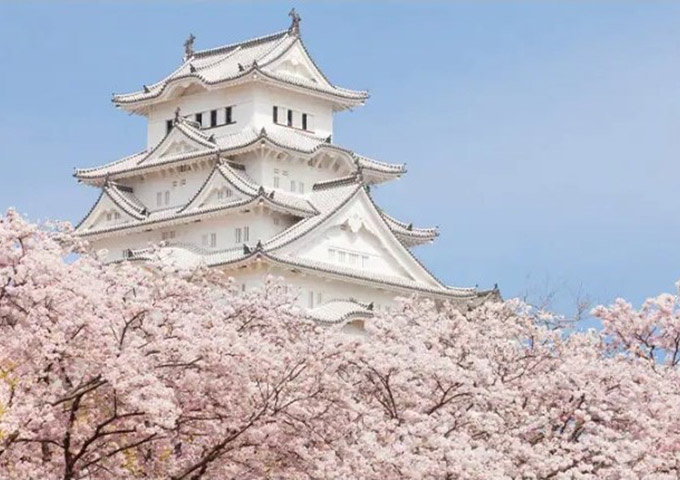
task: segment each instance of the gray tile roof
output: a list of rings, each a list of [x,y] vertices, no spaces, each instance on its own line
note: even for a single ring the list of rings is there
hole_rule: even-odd
[[[368,96],[368,92],[345,89],[331,84],[322,72],[323,83],[315,82],[299,77],[294,77],[270,70],[269,66],[299,42],[307,54],[307,50],[296,33],[286,30],[269,35],[221,47],[196,52],[185,60],[180,67],[157,83],[146,86],[141,90],[133,93],[114,95],[112,100],[116,105],[124,107],[151,101],[159,97],[175,82],[193,78],[206,86],[210,86],[250,80],[267,81],[305,89],[335,97],[351,105],[363,102]]]
[[[73,176],[85,181],[102,180],[108,175],[116,178],[145,171],[151,168],[174,165],[183,162],[219,153],[229,155],[245,152],[258,147],[263,141],[269,145],[313,157],[317,153],[328,151],[341,153],[353,164],[353,168],[360,168],[366,173],[370,173],[387,178],[393,178],[404,174],[406,170],[404,165],[383,162],[355,154],[350,150],[327,143],[325,139],[284,127],[273,128],[269,131],[263,130],[259,132],[249,128],[238,132],[214,137],[215,143],[210,142],[204,133],[185,122],[181,122],[180,132],[186,137],[201,143],[204,147],[196,151],[164,156],[153,156],[166,142],[171,132],[152,149],[143,151],[114,162],[97,167],[77,169]]]

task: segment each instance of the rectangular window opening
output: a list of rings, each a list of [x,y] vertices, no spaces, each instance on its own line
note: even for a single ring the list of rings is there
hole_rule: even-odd
[[[210,113],[210,126],[212,127],[216,127],[217,125],[217,110],[211,110]]]
[[[293,110],[288,109],[287,112],[287,126],[292,127],[293,125]]]
[[[277,106],[273,106],[273,121],[274,123],[278,123],[278,108]]]
[[[302,129],[304,130],[308,130],[307,115],[308,114],[304,113],[302,115]]]
[[[232,116],[232,107],[230,106],[225,108],[225,123],[227,124],[231,124],[233,123]]]

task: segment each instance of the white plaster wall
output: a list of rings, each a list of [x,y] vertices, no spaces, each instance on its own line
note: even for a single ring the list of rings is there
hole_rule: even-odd
[[[258,129],[264,126],[267,130],[274,125],[273,118],[273,106],[291,109],[297,112],[306,113],[313,115],[313,131],[306,133],[312,133],[316,136],[325,137],[333,133],[333,111],[330,103],[316,98],[289,91],[276,86],[257,84],[253,86],[255,95],[254,119],[253,123]],[[294,121],[301,122],[300,115]],[[299,122],[296,127],[301,128]]]
[[[250,289],[261,287],[267,274],[281,279],[286,283],[290,285],[297,297],[297,304],[303,308],[309,308],[309,300],[310,292],[314,293],[314,307],[318,306],[317,301],[319,293],[322,304],[330,300],[337,299],[347,300],[351,298],[366,304],[373,302],[376,309],[382,309],[395,305],[395,299],[405,295],[388,288],[382,288],[359,285],[345,281],[328,278],[321,274],[317,275],[298,273],[277,267],[265,266],[259,269],[228,270],[228,274],[234,277],[236,281]]]
[[[164,175],[157,173],[149,174],[142,179],[137,177],[119,181],[119,183],[131,187],[135,196],[151,211],[163,210],[169,208],[178,208],[185,205],[199,190],[212,171],[212,167],[207,167],[200,169],[192,169],[191,171],[179,173],[167,173]],[[156,193],[170,191],[170,200],[169,205],[165,205],[157,206]],[[185,185],[182,185],[182,180],[185,180]],[[176,186],[173,186],[173,182],[177,182]]]
[[[233,124],[212,128],[205,128],[204,131],[214,133],[218,136],[237,132],[253,125],[254,111],[254,91],[252,85],[240,85],[227,88],[207,91],[201,91],[167,101],[153,106],[148,116],[147,139],[148,149],[154,146],[166,135],[166,121],[174,118],[175,110],[179,105],[182,115],[194,119],[194,113],[204,112],[214,109],[218,109],[218,124],[223,111],[224,107],[233,106],[232,115]],[[204,113],[204,122],[209,121],[209,116],[206,120]]]
[[[195,113],[203,112],[205,126],[210,117],[206,118],[205,112],[218,109],[218,124],[225,106],[233,106],[232,118],[235,123],[228,125],[211,128],[204,128],[204,131],[213,133],[217,136],[234,133],[247,128],[253,128],[258,131],[263,127],[268,129],[274,126],[272,110],[274,106],[289,108],[299,112],[311,114],[313,118],[313,135],[325,137],[332,134],[333,124],[333,112],[331,104],[325,101],[286,90],[279,87],[252,83],[207,91],[202,90],[152,106],[148,115],[147,138],[148,149],[154,146],[166,135],[166,121],[174,118],[176,108],[180,107],[182,115],[193,119]],[[295,122],[301,122],[299,115]],[[193,90],[199,87],[188,87]]]
[[[182,243],[191,244],[210,251],[215,251],[239,247],[244,243],[254,246],[260,240],[264,242],[292,224],[293,220],[290,216],[258,209],[257,211],[243,212],[234,212],[220,217],[212,218],[186,224],[163,227],[156,225],[149,225],[150,231],[145,231],[115,236],[91,242],[94,248],[98,250],[104,248],[110,251],[107,260],[115,260],[122,259],[124,251],[128,249],[141,249],[158,244],[163,241],[163,233],[174,231],[174,238],[166,240],[171,243]],[[215,233],[217,242],[215,247],[203,246],[203,236]],[[242,228],[242,240],[239,244],[235,240],[235,228]],[[243,229],[249,227],[249,240],[245,243]],[[278,225],[274,222],[278,220]]]

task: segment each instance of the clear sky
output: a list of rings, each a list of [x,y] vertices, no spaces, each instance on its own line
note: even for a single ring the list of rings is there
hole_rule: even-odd
[[[303,38],[315,59],[334,84],[372,91],[366,107],[337,115],[334,142],[382,160],[407,164],[410,172],[401,180],[374,189],[378,202],[396,216],[423,226],[438,225],[442,233],[436,244],[419,248],[417,253],[447,284],[489,287],[498,282],[505,297],[529,293],[534,299],[554,290],[557,310],[568,311],[579,288],[599,303],[623,296],[636,303],[663,291],[673,291],[680,268],[680,3],[634,2],[513,2],[484,3],[297,2]],[[144,119],[117,111],[110,103],[111,93],[136,90],[170,72],[181,61],[183,40],[192,32],[199,50],[288,28],[291,2],[117,2],[3,2],[0,8],[0,208],[14,206],[34,219],[59,218],[77,222],[92,204],[99,192],[74,182],[72,168],[98,165],[142,149],[145,141]]]

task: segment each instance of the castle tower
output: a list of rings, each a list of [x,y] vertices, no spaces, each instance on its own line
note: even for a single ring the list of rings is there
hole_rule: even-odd
[[[406,172],[404,166],[385,163],[358,154],[333,143],[333,115],[364,104],[369,94],[334,86],[313,61],[300,37],[299,16],[293,11],[291,28],[274,34],[208,50],[193,51],[194,35],[187,40],[182,65],[162,80],[131,94],[114,95],[113,102],[119,109],[148,118],[146,149],[103,166],[75,170],[78,181],[101,189],[101,195],[75,231],[98,249],[107,249],[109,261],[144,260],[151,244],[162,244],[163,252],[177,261],[224,269],[246,288],[260,284],[266,275],[282,276],[299,291],[299,301],[311,317],[323,322],[359,322],[371,316],[373,309],[390,305],[396,297],[415,293],[442,300],[477,303],[496,293],[444,286],[412,255],[410,248],[433,241],[438,235],[436,228],[419,228],[390,216],[376,205],[370,194],[370,186],[398,178]]]

